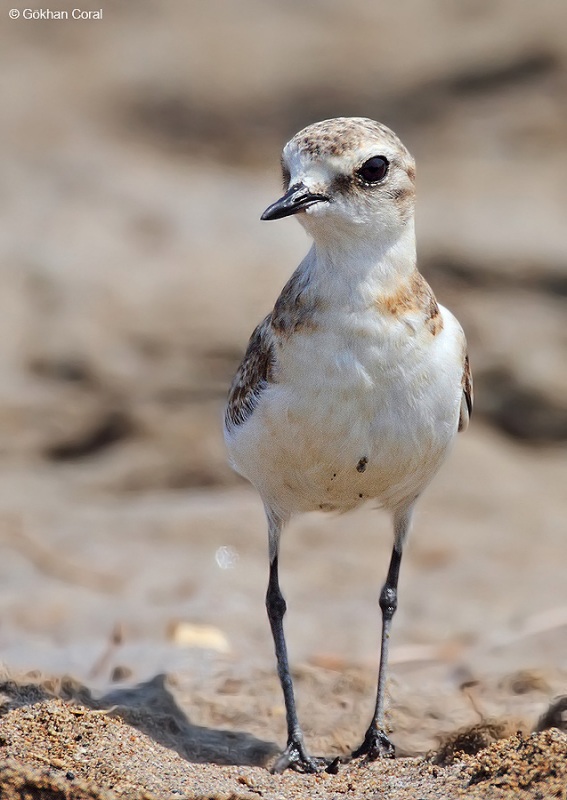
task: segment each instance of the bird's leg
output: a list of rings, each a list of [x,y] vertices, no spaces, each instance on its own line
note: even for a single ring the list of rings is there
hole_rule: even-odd
[[[395,520],[395,539],[386,580],[382,588],[379,601],[382,614],[382,627],[380,661],[379,667],[375,710],[372,720],[361,745],[352,753],[352,757],[366,756],[368,760],[374,760],[380,758],[392,758],[395,754],[395,748],[384,731],[384,711],[385,689],[387,674],[390,632],[393,617],[397,608],[397,590],[403,543],[409,529],[412,508],[397,516]]]
[[[364,741],[353,753],[353,757],[358,757],[364,755],[371,760],[383,757],[393,757],[395,752],[394,747],[388,738],[384,730],[384,702],[389,646],[389,639],[392,620],[397,607],[397,586],[401,555],[394,545],[387,577],[380,595],[380,606],[382,613],[382,631],[380,660],[375,711],[370,725],[365,735]]]
[[[268,588],[266,598],[266,605],[274,642],[279,676],[284,696],[287,725],[287,747],[277,760],[273,768],[273,772],[279,773],[290,767],[311,773],[318,772],[320,768],[316,761],[306,751],[303,735],[297,716],[292,681],[289,669],[287,650],[283,628],[283,618],[286,611],[286,603],[279,586],[278,573],[278,557],[277,553],[270,559],[270,570]]]

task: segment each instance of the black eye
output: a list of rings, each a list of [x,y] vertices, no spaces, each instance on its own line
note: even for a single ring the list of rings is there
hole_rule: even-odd
[[[357,175],[366,183],[376,183],[384,179],[388,171],[389,163],[385,157],[380,156],[376,156],[367,160],[357,171]]]

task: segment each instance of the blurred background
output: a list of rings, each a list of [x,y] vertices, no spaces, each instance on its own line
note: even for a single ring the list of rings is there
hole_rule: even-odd
[[[567,665],[567,536],[567,405],[565,297],[567,293],[567,6],[558,0],[401,0],[397,3],[329,0],[189,0],[98,0],[81,8],[103,9],[103,20],[11,20],[6,2],[1,16],[0,425],[0,655],[6,667],[70,673],[103,684],[112,676],[139,680],[162,670],[208,669],[218,662],[272,668],[272,644],[263,606],[268,567],[265,526],[259,497],[229,469],[220,431],[224,397],[251,330],[265,314],[310,244],[295,220],[263,225],[259,214],[280,192],[280,148],[297,130],[318,119],[349,114],[373,117],[393,128],[416,157],[418,167],[418,249],[420,266],[442,303],[453,309],[466,330],[476,385],[476,416],[421,504],[402,572],[400,606],[394,627],[391,658],[402,676],[431,663],[458,666],[464,673]],[[290,606],[286,622],[292,661],[330,668],[377,663],[378,597],[392,543],[388,518],[370,509],[342,517],[305,516],[289,526],[283,544],[282,584]]]

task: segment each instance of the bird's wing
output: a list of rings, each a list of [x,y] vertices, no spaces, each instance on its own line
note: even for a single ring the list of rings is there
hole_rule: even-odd
[[[465,353],[462,380],[462,390],[463,392],[461,402],[458,432],[464,431],[468,427],[469,421],[472,415],[473,405],[473,384],[472,375],[470,367],[468,355]]]
[[[257,327],[250,338],[246,352],[232,383],[229,393],[225,415],[225,426],[229,431],[247,420],[257,405],[260,394],[268,385],[272,379],[275,361],[272,325],[272,314],[269,314]]]

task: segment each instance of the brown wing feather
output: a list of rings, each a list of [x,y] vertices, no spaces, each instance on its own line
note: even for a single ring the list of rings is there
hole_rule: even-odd
[[[274,360],[274,350],[272,332],[272,314],[269,314],[254,331],[250,339],[245,355],[232,383],[229,393],[225,415],[225,424],[228,430],[244,423],[252,413],[257,404],[260,395],[270,382],[273,376]]]
[[[472,375],[470,367],[468,355],[465,353],[464,366],[462,380],[463,396],[461,406],[458,430],[460,432],[466,430],[470,419],[472,415],[473,405],[473,384]]]

